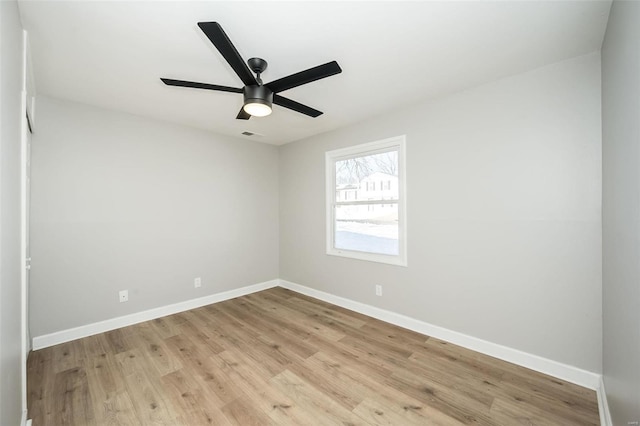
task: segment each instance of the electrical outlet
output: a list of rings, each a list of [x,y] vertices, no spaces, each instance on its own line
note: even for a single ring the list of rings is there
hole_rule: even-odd
[[[197,288],[201,287],[202,285],[202,281],[201,277],[196,277],[194,280],[194,287]]]
[[[128,295],[128,290],[123,290],[119,292],[119,300],[122,304],[122,302],[126,302],[129,300]]]
[[[377,296],[382,296],[382,286],[380,285],[376,285],[375,288],[375,292]]]

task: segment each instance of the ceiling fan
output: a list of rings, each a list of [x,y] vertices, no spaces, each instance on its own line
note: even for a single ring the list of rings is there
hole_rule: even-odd
[[[260,76],[267,67],[267,62],[260,58],[250,58],[246,64],[220,25],[216,22],[199,22],[198,25],[239,77],[244,84],[244,88],[239,88],[179,80],[160,78],[166,85],[239,93],[243,93],[244,103],[236,119],[248,120],[252,116],[265,116],[270,114],[272,109],[272,103],[315,118],[322,114],[322,112],[310,107],[279,95],[278,93],[301,85],[334,75],[343,71],[335,60],[331,62],[308,69],[268,83],[263,84]],[[251,71],[256,74],[255,78]]]

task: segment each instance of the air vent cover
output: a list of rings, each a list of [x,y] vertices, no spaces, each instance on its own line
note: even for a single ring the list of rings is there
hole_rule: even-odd
[[[254,136],[261,137],[265,135],[259,133],[248,131],[243,131],[241,134],[245,136],[250,136],[248,137]],[[0,0],[1,1],[3,0]]]

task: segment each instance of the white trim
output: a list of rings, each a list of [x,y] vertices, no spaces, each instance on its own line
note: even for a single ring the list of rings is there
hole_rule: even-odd
[[[22,412],[21,420],[20,425],[23,426],[31,426],[31,420],[29,419],[27,419],[27,411],[25,408]]]
[[[28,105],[27,99],[28,95],[27,79],[28,69],[28,32],[23,29],[22,40],[22,70],[20,124],[21,137],[20,142],[20,301],[20,328],[21,338],[20,367],[21,387],[22,425],[26,425],[27,413],[27,360],[30,349],[30,342],[27,313],[28,309],[28,275],[27,266],[28,236],[27,232],[29,220],[28,203],[28,193],[29,169],[27,164],[29,152],[29,131],[26,117]]]
[[[607,398],[603,377],[601,375],[600,379],[599,384],[597,391],[597,399],[600,418],[600,422],[601,426],[613,426],[613,424],[610,413]]]
[[[268,281],[199,298],[181,302],[136,313],[110,319],[70,329],[60,331],[40,336],[34,337],[32,347],[36,350],[62,343],[131,325],[200,307],[253,293],[278,286],[279,280],[274,280]]]
[[[328,302],[416,332],[430,336],[512,363],[594,390],[600,388],[600,374],[595,373],[535,355],[487,341],[434,325],[396,313],[330,294],[281,279],[280,286],[284,288]]]

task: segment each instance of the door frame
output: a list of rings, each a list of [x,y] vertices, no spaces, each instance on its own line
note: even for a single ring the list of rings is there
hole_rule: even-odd
[[[28,419],[27,404],[27,360],[31,347],[28,312],[29,304],[29,280],[30,258],[29,248],[30,194],[30,144],[33,131],[34,96],[35,92],[30,58],[27,32],[23,30],[22,63],[21,120],[20,171],[20,214],[21,218],[20,229],[21,246],[20,250],[21,274],[21,316],[20,320],[21,326],[21,392],[22,414],[21,425],[28,425],[32,422]]]

